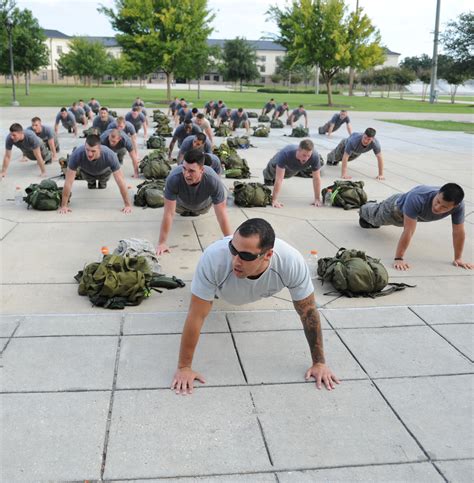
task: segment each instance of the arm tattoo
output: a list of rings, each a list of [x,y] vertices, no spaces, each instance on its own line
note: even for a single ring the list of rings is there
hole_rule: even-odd
[[[318,363],[325,363],[321,326],[319,314],[316,307],[314,296],[312,293],[311,295],[304,299],[299,301],[293,301],[294,306],[303,324],[305,335],[309,345],[313,362],[313,364]]]

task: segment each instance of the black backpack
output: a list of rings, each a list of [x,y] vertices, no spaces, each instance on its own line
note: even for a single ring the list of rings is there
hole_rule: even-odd
[[[362,181],[336,180],[334,184],[322,190],[322,198],[324,199],[328,190],[332,190],[331,199],[331,203],[333,206],[342,207],[346,210],[358,208],[366,203],[367,203],[367,195],[363,188],[365,183]]]

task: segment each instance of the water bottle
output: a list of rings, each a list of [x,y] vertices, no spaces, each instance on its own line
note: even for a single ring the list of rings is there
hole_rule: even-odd
[[[328,206],[328,207],[332,206],[332,190],[330,189],[328,189],[324,197],[324,206]]]
[[[109,248],[106,246],[102,246],[101,248],[101,252],[103,256],[104,259],[107,255],[111,254],[110,253]]]
[[[16,186],[15,191],[14,198],[14,202],[16,206],[21,206],[23,202],[23,197],[22,193],[21,188],[20,186]]]
[[[310,254],[306,260],[307,265],[309,270],[311,279],[316,279],[318,275],[317,273],[318,265],[318,254],[317,250],[311,250]]]

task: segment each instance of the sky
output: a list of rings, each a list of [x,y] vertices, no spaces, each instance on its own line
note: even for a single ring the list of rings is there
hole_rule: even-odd
[[[433,33],[437,0],[359,0],[359,4],[369,16],[376,27],[380,30],[383,45],[400,54],[400,59],[409,56],[418,56],[424,53],[432,55],[433,45]],[[96,10],[99,5],[113,7],[115,2],[111,0],[17,0],[17,7],[30,9],[43,28],[58,30],[68,35],[114,36],[114,32],[107,17]],[[271,5],[284,7],[288,0],[208,0],[209,7],[215,14],[212,38],[229,39],[238,36],[252,40],[278,33],[275,25],[267,19],[266,12]],[[441,32],[449,20],[454,20],[460,13],[469,11],[473,3],[469,0],[441,0],[440,27]],[[346,0],[346,4],[350,10],[355,9],[356,0]]]

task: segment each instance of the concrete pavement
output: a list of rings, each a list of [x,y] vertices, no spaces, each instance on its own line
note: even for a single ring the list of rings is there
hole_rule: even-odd
[[[116,312],[92,307],[86,297],[79,297],[73,275],[87,263],[100,259],[100,246],[115,247],[119,239],[134,236],[156,242],[163,210],[135,208],[128,217],[120,212],[122,201],[112,179],[106,191],[89,191],[83,182],[74,183],[70,215],[29,210],[12,202],[15,187],[38,181],[35,162],[18,163],[19,151],[15,151],[8,175],[0,184],[1,292],[0,347],[2,351],[1,414],[2,418],[1,481],[76,481],[80,480],[234,482],[379,481],[472,481],[474,475],[473,414],[473,273],[453,267],[450,220],[419,225],[407,255],[414,268],[402,274],[390,267],[400,230],[394,226],[366,232],[357,225],[357,211],[312,207],[311,180],[296,178],[284,181],[281,197],[283,210],[229,208],[233,227],[249,217],[262,216],[272,223],[277,234],[305,254],[316,248],[321,256],[333,256],[340,246],[363,249],[382,260],[393,281],[405,281],[417,287],[376,299],[353,299],[325,294],[332,288],[315,283],[315,292],[321,313],[327,362],[342,381],[335,391],[318,390],[303,378],[311,360],[302,328],[287,291],[247,306],[235,307],[218,300],[203,330],[193,366],[207,378],[191,397],[177,397],[169,388],[177,360],[180,335],[190,295],[189,283],[202,250],[221,235],[213,213],[193,219],[176,217],[170,237],[171,254],[160,258],[164,272],[184,278],[187,287],[154,295],[139,306]],[[431,131],[384,123],[379,118],[415,118],[411,113],[350,113],[356,131],[375,126],[384,153],[386,181],[376,181],[376,159],[370,152],[349,165],[350,175],[365,182],[369,198],[378,200],[420,184],[460,183],[466,191],[466,260],[473,260],[472,241],[473,203],[472,136],[463,133]],[[261,169],[278,148],[299,140],[282,136],[290,131],[273,129],[269,138],[251,138],[256,147],[240,153],[249,161],[254,181],[262,181]],[[3,108],[0,127],[3,136],[13,120],[24,125],[36,114],[50,125],[56,110],[49,108]],[[342,128],[330,139],[317,135],[317,127],[330,118],[327,112],[310,111],[311,136],[323,157],[346,135]],[[338,178],[341,168],[324,166],[322,173],[324,187]],[[83,141],[61,132],[62,153]],[[126,182],[135,187],[130,160],[125,160]],[[470,116],[437,115],[437,119],[471,120]],[[57,164],[47,167],[50,177],[60,173]],[[434,115],[418,114],[418,119],[431,119]]]

